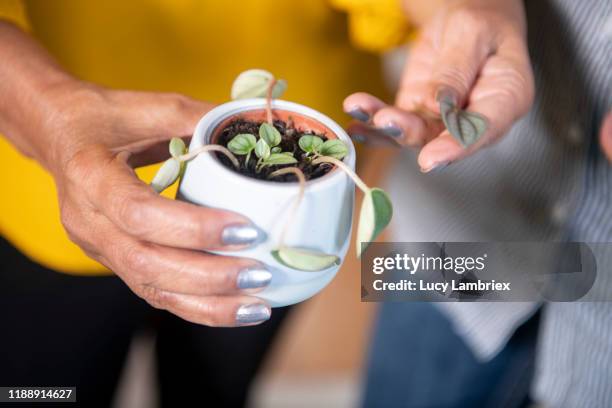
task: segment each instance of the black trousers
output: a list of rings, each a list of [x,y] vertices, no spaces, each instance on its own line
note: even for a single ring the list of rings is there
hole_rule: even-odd
[[[77,405],[87,407],[107,407],[111,402],[130,342],[134,334],[143,328],[153,328],[156,332],[156,349],[159,385],[162,407],[192,406],[213,407],[239,407],[244,405],[250,385],[288,309],[275,309],[270,320],[259,326],[240,328],[212,328],[189,323],[166,312],[155,309],[136,296],[117,277],[78,277],[61,274],[43,267],[29,260],[0,237],[0,386],[77,386]]]

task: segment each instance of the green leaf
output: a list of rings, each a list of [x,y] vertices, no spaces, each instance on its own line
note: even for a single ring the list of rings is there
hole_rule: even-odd
[[[259,139],[256,144],[255,147],[255,152],[256,156],[265,160],[269,158],[271,154],[270,148],[269,146],[264,139]]]
[[[180,174],[181,170],[181,163],[175,158],[171,158],[166,160],[157,172],[150,184],[156,192],[160,193],[167,188],[173,184],[178,178]]]
[[[274,78],[273,74],[265,70],[259,69],[252,69],[243,72],[236,78],[232,86],[231,93],[231,99],[257,98],[266,98],[269,85]],[[272,90],[272,97],[276,98],[280,97],[287,87],[287,82],[283,80],[277,80],[277,81]]]
[[[227,146],[230,151],[235,154],[240,155],[245,155],[252,151],[255,147],[257,141],[255,136],[251,134],[239,134],[230,140]]]
[[[278,98],[286,91],[288,84],[287,86],[287,82],[283,79],[279,79],[275,84],[272,91],[272,98]]]
[[[293,164],[297,163],[297,161],[290,152],[285,152],[283,153],[277,153],[271,154],[268,158],[264,160],[264,164],[269,166],[274,165],[282,165]]]
[[[271,148],[271,153],[278,153],[282,152],[282,149],[278,146]]]
[[[357,236],[357,255],[360,256],[362,251],[362,243],[369,243],[375,240],[378,236],[390,222],[393,213],[392,204],[386,192],[379,188],[372,188],[364,197],[361,208]]]
[[[182,139],[177,137],[173,137],[170,142],[169,147],[169,151],[172,157],[176,158],[186,153],[187,149],[185,144],[183,140]]]
[[[265,140],[270,147],[274,147],[280,144],[281,140],[281,135],[279,131],[273,126],[265,122],[260,125],[259,131],[259,135],[261,139]]]
[[[323,140],[320,137],[312,135],[304,135],[300,137],[298,143],[300,148],[304,151],[308,153],[313,153],[318,152],[319,148],[323,144]]]
[[[323,270],[335,265],[340,265],[340,258],[336,256],[299,248],[283,247],[277,250],[272,251],[272,255],[282,264],[291,268],[306,271],[314,272]]]
[[[467,147],[477,142],[485,133],[488,127],[488,120],[481,114],[474,112],[460,110],[457,106],[450,102],[441,100],[440,105],[441,116],[446,127],[449,132],[463,147]]]
[[[336,139],[328,140],[323,143],[319,148],[318,152],[320,155],[333,157],[337,159],[341,159],[348,154],[348,149],[346,145],[343,141]]]
[[[243,72],[234,80],[231,91],[231,98],[234,99],[265,97],[267,92],[268,86],[273,77],[271,73],[267,71],[259,69],[252,69]]]

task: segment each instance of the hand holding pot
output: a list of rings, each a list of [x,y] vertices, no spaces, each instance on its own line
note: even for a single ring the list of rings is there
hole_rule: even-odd
[[[375,131],[363,125],[358,125],[350,130],[352,134],[358,134],[375,142],[383,136],[401,145],[422,147],[418,160],[421,170],[426,172],[463,158],[501,137],[531,107],[534,95],[534,84],[526,43],[526,24],[522,2],[518,0],[466,0],[443,5],[437,14],[422,26],[421,35],[410,51],[394,106],[388,106],[373,96],[362,93],[354,94],[345,99],[344,110],[358,119],[374,125],[380,132]],[[470,138],[461,141],[461,134],[467,130]]]
[[[0,90],[0,130],[25,154],[36,159],[52,174],[57,186],[63,223],[72,240],[88,254],[118,274],[134,292],[156,307],[165,309],[189,321],[216,326],[229,326],[260,323],[270,317],[270,310],[263,300],[243,294],[243,290],[259,290],[269,283],[271,274],[256,261],[205,254],[201,251],[207,249],[237,250],[261,242],[265,237],[262,231],[241,215],[163,198],[136,177],[133,167],[160,161],[167,153],[167,141],[173,136],[190,136],[199,118],[212,106],[180,95],[107,90],[75,80],[60,70],[45,52],[24,34],[10,24],[0,23],[0,56],[14,62],[2,66]]]

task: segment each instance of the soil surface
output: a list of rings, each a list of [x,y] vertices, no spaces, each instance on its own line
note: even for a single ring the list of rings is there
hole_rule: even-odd
[[[247,165],[245,165],[246,155],[235,155],[240,163],[240,168],[236,169],[228,158],[221,153],[215,153],[222,164],[231,169],[252,178],[278,182],[293,182],[297,181],[296,175],[291,174],[278,176],[271,179],[267,178],[269,174],[281,168],[294,166],[302,170],[307,181],[321,177],[329,172],[334,166],[328,163],[324,163],[314,166],[310,164],[310,158],[306,154],[298,145],[298,141],[301,136],[305,134],[312,134],[318,136],[324,140],[329,139],[324,135],[313,133],[301,133],[296,130],[290,120],[288,123],[280,120],[274,120],[274,127],[280,132],[282,139],[279,145],[283,152],[293,152],[294,157],[298,160],[298,164],[266,166],[258,172],[255,169],[256,163],[258,159],[253,151]],[[239,134],[249,133],[255,135],[259,141],[259,128],[261,123],[237,119],[225,127],[221,132],[217,143],[226,147],[229,141],[235,136]]]

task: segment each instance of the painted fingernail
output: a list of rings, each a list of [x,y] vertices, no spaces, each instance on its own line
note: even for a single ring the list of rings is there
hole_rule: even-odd
[[[359,108],[354,108],[346,113],[355,119],[358,120],[362,122],[366,122],[370,119],[370,115],[366,112]]]
[[[361,143],[365,143],[367,139],[364,135],[358,134],[353,134],[352,133],[351,138],[357,142]]]
[[[436,101],[440,103],[446,103],[452,105],[457,105],[457,99],[458,101],[457,93],[453,90],[449,88],[442,88],[437,91],[436,96]]]
[[[437,163],[432,166],[428,169],[421,169],[421,172],[424,173],[436,173],[447,167],[451,162],[440,162],[442,163]]]
[[[224,245],[254,245],[262,242],[266,240],[267,234],[260,228],[252,224],[239,224],[235,225],[231,225],[225,228],[222,233],[222,241]]]
[[[269,285],[272,279],[272,274],[264,267],[249,267],[239,272],[237,279],[237,287],[242,290],[253,292],[262,289]]]
[[[240,306],[236,313],[236,323],[239,325],[249,325],[258,324],[263,322],[269,319],[271,315],[271,310],[267,305],[260,303],[253,304],[249,304]]]
[[[384,132],[384,133],[396,139],[398,139],[402,137],[403,136],[403,132],[401,128],[400,128],[396,125],[391,123],[380,129]]]

